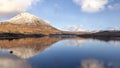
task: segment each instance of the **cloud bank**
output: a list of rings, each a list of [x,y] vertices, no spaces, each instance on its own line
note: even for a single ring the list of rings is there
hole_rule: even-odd
[[[104,9],[106,4],[108,4],[108,0],[73,0],[74,2],[75,3],[80,6],[82,11],[84,12],[95,13],[93,12],[98,12]]]
[[[11,14],[15,13],[24,12],[25,11],[34,4],[39,1],[42,1],[40,0],[0,0],[0,15],[4,15],[2,16]]]

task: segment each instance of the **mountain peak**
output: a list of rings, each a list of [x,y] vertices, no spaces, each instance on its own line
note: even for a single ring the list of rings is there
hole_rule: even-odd
[[[29,13],[23,12],[25,13],[21,13],[17,15],[9,20],[8,21],[9,23],[16,24],[20,24],[33,25],[48,25],[48,23],[47,23],[41,19]]]

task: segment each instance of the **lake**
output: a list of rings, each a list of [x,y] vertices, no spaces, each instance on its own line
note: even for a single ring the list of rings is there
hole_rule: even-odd
[[[14,54],[23,59],[27,61],[31,66],[31,68],[120,68],[120,40],[99,39],[83,38],[55,38],[44,37],[40,38],[30,38],[6,40],[0,40],[0,48],[2,52],[2,50],[9,51],[13,51],[13,55]]]

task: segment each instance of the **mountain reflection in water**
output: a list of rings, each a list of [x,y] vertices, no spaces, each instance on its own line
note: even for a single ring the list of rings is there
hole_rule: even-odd
[[[12,50],[14,54],[20,57],[25,59],[30,63],[31,63],[32,68],[120,68],[120,40],[115,40],[100,38],[96,39],[86,38],[55,38],[44,37],[40,38],[26,38],[22,39],[4,40],[0,40],[0,48],[3,49],[8,50]]]
[[[6,50],[13,51],[14,54],[22,58],[27,58],[31,57],[44,50],[50,47],[51,45],[61,39],[59,38],[55,38],[44,37],[40,38],[26,38],[20,39],[6,40],[0,40],[0,49],[5,49]]]

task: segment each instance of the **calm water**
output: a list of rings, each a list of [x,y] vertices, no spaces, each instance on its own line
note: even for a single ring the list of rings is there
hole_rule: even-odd
[[[15,55],[20,56],[20,57],[25,59],[26,60],[30,63],[32,68],[120,68],[120,42],[119,40],[115,41],[111,40],[103,41],[90,39],[76,38],[67,39],[55,38],[50,38],[44,37],[46,38],[39,38],[35,39],[35,38],[12,40],[4,40],[0,41],[1,49],[8,50],[12,50]],[[9,44],[11,46],[6,46]]]

